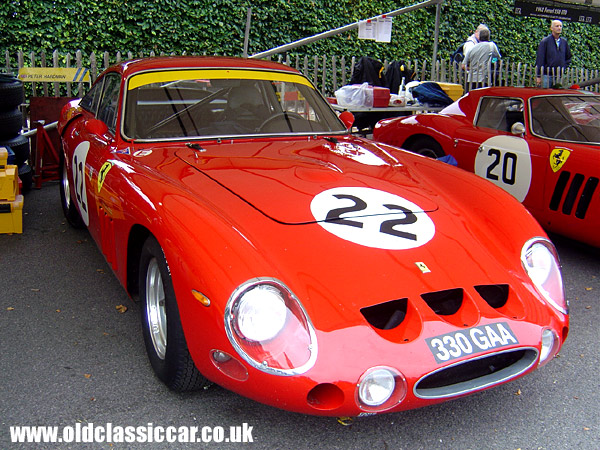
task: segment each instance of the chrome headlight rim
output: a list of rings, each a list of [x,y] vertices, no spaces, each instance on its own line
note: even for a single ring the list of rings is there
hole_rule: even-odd
[[[566,315],[568,314],[568,302],[566,298],[562,276],[560,270],[561,266],[559,256],[555,247],[549,239],[542,237],[535,237],[528,240],[522,247],[520,259],[523,268],[536,289],[544,299],[546,301],[554,308],[558,311]],[[528,269],[527,259],[528,253],[538,244],[542,245],[549,253],[552,258],[553,262],[556,266],[556,275],[560,284],[560,293],[564,306],[559,305],[556,300],[533,278]]]
[[[263,372],[280,376],[291,376],[303,374],[312,368],[317,360],[318,348],[315,330],[309,317],[304,308],[298,299],[286,285],[278,279],[270,277],[257,277],[243,283],[234,290],[229,299],[224,312],[225,331],[228,338],[233,347],[240,356],[251,366]],[[310,343],[308,350],[311,354],[305,363],[296,367],[289,369],[282,369],[269,366],[265,363],[252,358],[240,343],[243,338],[238,332],[235,320],[237,307],[240,300],[245,293],[261,285],[270,286],[277,288],[287,300],[293,303],[303,317],[304,324]]]

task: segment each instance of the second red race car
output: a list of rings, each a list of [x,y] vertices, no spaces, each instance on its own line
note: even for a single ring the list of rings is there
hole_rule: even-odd
[[[576,90],[560,90],[502,87],[475,89],[438,113],[383,120],[375,126],[373,137],[378,141],[397,146],[428,156],[437,157],[452,155],[457,161],[459,167],[475,173],[500,187],[522,202],[547,230],[600,248],[600,190],[598,185],[600,177],[600,95]]]

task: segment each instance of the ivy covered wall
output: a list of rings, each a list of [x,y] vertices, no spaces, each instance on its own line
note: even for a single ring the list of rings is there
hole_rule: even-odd
[[[163,0],[1,0],[0,5],[0,50],[34,52],[57,50],[62,53],[93,52],[173,53],[235,55],[242,55],[247,8],[252,8],[252,25],[250,35],[249,54],[256,53],[324,31],[417,3],[411,0]],[[462,43],[480,22],[487,24],[504,57],[516,62],[533,63],[538,42],[549,33],[549,20],[533,18],[518,18],[511,14],[513,2],[509,0],[446,0],[442,7],[438,57],[447,58]],[[362,56],[367,55],[382,59],[430,59],[433,51],[435,6],[394,18],[392,42],[388,44],[359,40],[356,30],[293,50],[293,54]],[[569,40],[574,57],[573,66],[596,69],[599,58],[600,26],[564,23],[563,35]]]

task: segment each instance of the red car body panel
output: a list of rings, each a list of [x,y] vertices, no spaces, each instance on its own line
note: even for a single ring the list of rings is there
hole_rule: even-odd
[[[556,90],[525,88],[497,87],[474,90],[437,114],[423,114],[406,118],[385,119],[376,126],[373,136],[375,140],[411,150],[416,140],[425,136],[435,140],[447,155],[452,155],[457,161],[459,167],[488,179],[512,194],[524,204],[546,230],[600,247],[600,190],[598,184],[600,173],[600,142],[576,142],[572,140],[556,139],[540,136],[534,132],[530,103],[549,96],[583,96],[587,99],[592,94],[574,90]],[[525,132],[523,136],[515,135],[507,129],[502,130],[477,126],[477,118],[482,110],[481,104],[485,98],[503,98],[520,99],[524,107],[522,113]],[[559,166],[553,165],[558,155],[560,159]],[[475,166],[478,159],[482,162],[480,166]],[[591,97],[596,103],[598,95]],[[596,128],[600,129],[600,124],[595,124]]]
[[[449,395],[425,396],[414,387],[422,377],[445,367],[508,350],[519,350],[534,357],[518,376],[536,369],[543,329],[552,329],[558,338],[557,353],[568,332],[568,315],[548,305],[524,270],[521,259],[524,244],[532,238],[545,236],[538,224],[511,196],[476,176],[434,160],[346,134],[270,136],[143,142],[122,135],[123,103],[119,104],[115,133],[99,128],[92,114],[73,102],[65,107],[59,124],[71,195],[93,238],[123,285],[133,297],[141,239],[152,234],[161,245],[170,270],[187,346],[198,369],[205,377],[240,394],[277,407],[309,414],[351,416],[416,408],[484,389],[487,385]],[[319,353],[314,365],[301,375],[279,376],[254,368],[241,359],[226,334],[224,319],[230,296],[243,283],[259,276],[280,280],[297,296],[315,330]],[[371,195],[393,195],[416,206],[392,217],[391,232],[400,232],[403,249],[363,244],[335,234],[316,219],[315,199],[327,190],[349,189]],[[140,72],[183,67],[238,68],[297,73],[292,69],[269,62],[222,58],[158,58],[125,63],[107,70],[122,77],[120,96],[125,95],[127,78]],[[370,367],[393,367],[406,379],[407,391],[403,399],[381,410],[366,408],[357,401],[357,382]],[[444,362],[437,361],[427,340],[450,333],[469,333],[483,343]],[[399,326],[389,330],[375,328],[360,310],[397,299],[406,300],[406,317]],[[459,290],[463,299],[456,313],[437,314],[422,295],[448,290]],[[361,229],[390,222],[388,215],[359,213],[337,216],[355,223],[346,229]],[[248,375],[236,378],[210,358],[215,349],[233,356]],[[491,306],[478,289],[487,286],[507,286],[506,304]],[[497,323],[512,331],[514,340],[501,336],[495,348],[486,348],[486,339],[497,337]],[[211,301],[205,307],[191,292],[198,291]],[[417,226],[404,231],[409,214]],[[424,242],[417,241],[424,232],[430,233]],[[516,375],[489,384],[498,385]]]

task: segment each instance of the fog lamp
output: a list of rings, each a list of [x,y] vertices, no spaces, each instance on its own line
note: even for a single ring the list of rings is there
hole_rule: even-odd
[[[365,373],[359,382],[358,394],[360,401],[367,406],[379,406],[385,403],[390,398],[394,391],[396,385],[394,375],[391,371],[385,368],[376,368]]]

